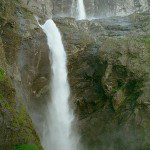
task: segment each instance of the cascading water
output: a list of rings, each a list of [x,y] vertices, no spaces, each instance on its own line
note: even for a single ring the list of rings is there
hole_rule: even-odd
[[[51,103],[50,101],[48,105],[48,109],[47,120],[48,128],[44,134],[43,137],[43,145],[45,150],[77,150],[77,136],[75,136],[71,130],[71,124],[74,118],[72,111],[69,110],[68,97],[69,99],[70,91],[69,86],[67,78],[66,56],[60,33],[54,22],[50,19],[49,21],[48,19],[44,25],[40,25],[43,30],[47,36],[47,42],[50,50],[50,54],[49,55],[51,61],[52,59],[52,64],[51,68],[52,72],[51,95]]]
[[[78,0],[77,4],[78,14],[78,18],[76,19],[81,20],[82,20],[86,19],[86,15],[85,8],[83,0]]]

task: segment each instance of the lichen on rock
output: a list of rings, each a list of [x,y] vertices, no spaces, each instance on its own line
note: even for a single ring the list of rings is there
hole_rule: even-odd
[[[21,5],[22,4],[17,1],[7,1],[7,2],[2,0],[0,3],[1,8],[0,19],[0,29],[1,34],[0,41],[0,128],[1,126],[0,132],[1,130],[0,139],[0,148],[8,150],[12,149],[15,145],[20,144],[35,144],[40,149],[42,149],[39,138],[36,132],[32,121],[27,111],[27,108],[24,103],[22,99],[18,97],[14,83],[16,81],[13,79],[17,78],[17,72],[15,72],[17,69],[17,61],[22,39],[20,35],[20,30],[18,18],[19,18],[17,15],[19,11],[19,13],[25,13],[25,17],[29,17],[28,12],[30,15],[30,11],[25,12]],[[32,17],[33,19],[33,14]]]

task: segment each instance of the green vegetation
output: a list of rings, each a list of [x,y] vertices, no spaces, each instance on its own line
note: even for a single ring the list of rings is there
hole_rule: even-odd
[[[142,37],[141,41],[147,45],[150,45],[150,35],[146,35]]]
[[[21,144],[23,145],[18,145],[14,146],[13,150],[38,150],[37,146],[32,144]]]
[[[2,96],[4,95],[0,93],[0,99],[1,101],[4,97]]]
[[[131,80],[126,84],[127,94],[126,92],[127,98],[131,103],[131,107],[132,105],[133,109],[136,104],[138,97],[142,94],[143,80],[144,79],[133,79],[135,80]]]
[[[144,41],[144,43],[150,45],[150,41]]]
[[[5,72],[1,67],[0,69],[0,81],[3,81],[5,77]]]
[[[150,38],[150,35],[147,35],[143,36],[143,38],[148,39]]]
[[[1,67],[0,69],[0,82],[3,82],[5,78],[5,72]],[[0,99],[1,101],[4,97],[4,95],[2,91],[0,89]],[[2,86],[1,84],[0,86]]]

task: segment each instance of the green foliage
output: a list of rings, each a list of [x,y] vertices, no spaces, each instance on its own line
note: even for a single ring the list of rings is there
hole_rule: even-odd
[[[1,67],[0,69],[0,81],[2,81],[2,83],[5,77],[5,72]],[[4,98],[3,93],[0,89],[0,100],[2,100]],[[0,86],[1,86],[1,85],[0,84]]]
[[[37,146],[33,144],[23,144],[21,145],[15,145],[13,149],[14,150],[38,150]]]
[[[123,85],[122,83],[117,85],[119,86],[112,89],[112,94],[113,94],[122,89],[122,90],[125,89],[126,84],[124,83]],[[119,81],[118,82],[119,84]],[[121,84],[122,84],[122,85],[121,86]]]
[[[136,102],[138,98],[142,93],[143,81],[143,79],[136,79],[129,81],[126,85],[127,93],[126,94],[128,95],[127,99],[131,102],[131,106],[134,107],[136,104]]]
[[[150,35],[147,35],[143,36],[143,38],[148,39],[150,39]]]
[[[1,67],[0,69],[0,81],[3,81],[5,76],[5,72]]]
[[[0,99],[1,101],[4,97],[2,96],[4,95],[0,93]]]
[[[141,42],[145,43],[146,45],[150,45],[150,35],[146,35],[142,37]]]
[[[150,41],[144,41],[145,44],[150,45]]]

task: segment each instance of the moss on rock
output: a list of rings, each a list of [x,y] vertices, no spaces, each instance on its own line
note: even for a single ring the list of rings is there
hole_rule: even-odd
[[[5,72],[1,67],[0,69],[0,81],[3,81],[5,77]]]
[[[10,150],[14,145],[19,144],[31,143],[35,144],[40,148],[41,148],[38,137],[33,127],[32,121],[26,111],[26,109],[24,105],[20,100],[16,100],[15,95],[15,91],[13,87],[12,86],[10,79],[6,76],[5,80],[1,81],[0,82],[0,95],[1,93],[0,102],[0,108],[1,120],[3,120],[3,122],[1,122],[1,127],[0,144],[1,148]]]
[[[18,1],[6,0],[8,1],[2,0],[0,2],[0,30],[1,34],[0,43],[0,95],[0,133],[1,131],[0,138],[0,149],[10,150],[15,146],[13,145],[22,144],[33,144],[37,145],[38,149],[42,149],[39,138],[35,130],[31,119],[27,112],[26,106],[24,104],[22,99],[21,98],[19,99],[16,95],[16,90],[14,84],[14,75],[16,75],[18,54],[21,46],[22,39],[21,34],[20,23],[22,15],[32,20],[33,16],[31,18],[31,12],[24,9],[23,10],[22,4]]]

